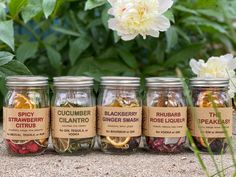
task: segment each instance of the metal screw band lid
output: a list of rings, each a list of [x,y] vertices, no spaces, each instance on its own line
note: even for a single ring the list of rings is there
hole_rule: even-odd
[[[181,80],[180,78],[170,77],[149,77],[151,78],[146,78],[146,86],[149,87],[183,87],[182,84]]]
[[[6,85],[12,87],[16,87],[33,86],[35,87],[40,86],[47,86],[48,84],[48,79],[47,77],[39,76],[9,76],[7,77],[6,78]]]
[[[229,87],[229,79],[221,78],[193,78],[191,79],[190,80],[190,86],[195,87]]]
[[[102,77],[101,80],[101,85],[104,86],[129,86],[127,87],[132,86],[136,87],[140,86],[140,78],[136,77],[117,77],[113,76],[115,77],[111,77],[105,76],[107,77]]]
[[[94,82],[94,79],[92,77],[78,76],[65,76],[61,77],[55,77],[53,78],[54,84],[53,82],[54,86],[59,87],[65,87],[82,86],[93,86]]]

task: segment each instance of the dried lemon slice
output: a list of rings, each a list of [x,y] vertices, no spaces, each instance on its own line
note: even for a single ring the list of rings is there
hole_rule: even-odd
[[[13,104],[14,108],[21,109],[31,109],[35,108],[36,105],[29,99],[23,95],[21,94],[16,94],[16,97],[15,95]]]
[[[106,137],[106,138],[112,145],[117,147],[121,147],[125,145],[130,141],[130,137]]]
[[[67,151],[70,145],[70,140],[66,138],[54,138],[52,139],[53,143],[53,144],[56,150],[60,152],[64,152]]]

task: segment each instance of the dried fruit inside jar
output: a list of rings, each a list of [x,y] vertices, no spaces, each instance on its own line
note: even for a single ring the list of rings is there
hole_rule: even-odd
[[[96,133],[96,119],[95,115],[96,111],[95,103],[95,99],[92,88],[93,84],[93,78],[87,77],[76,77],[69,76],[65,77],[58,77],[54,78],[54,94],[52,100],[52,138],[53,146],[56,152],[60,154],[81,154],[90,151],[94,146],[95,139]]]
[[[8,92],[5,98],[4,113],[4,134],[5,140],[7,147],[8,152],[15,155],[33,155],[42,154],[46,150],[48,145],[49,129],[49,104],[47,86],[47,78],[43,77],[19,76],[15,77],[13,76],[7,78],[7,82]]]
[[[103,152],[113,154],[128,154],[134,152],[138,149],[140,143],[141,137],[141,122],[142,116],[141,99],[139,95],[139,91],[140,79],[135,77],[102,77],[101,85],[98,98],[98,117],[97,126],[98,140],[98,144]]]
[[[187,110],[183,92],[181,80],[177,78],[146,78],[146,84],[147,88],[145,101],[144,102],[145,107],[144,112],[143,132],[145,137],[145,145],[146,149],[154,153],[178,153],[183,151],[186,139]]]
[[[200,90],[194,92],[193,96],[193,100],[194,104],[196,107],[205,108],[213,108],[215,106],[218,108],[223,108],[230,107],[230,104],[227,99],[228,99],[227,96],[224,91],[221,91],[217,89],[214,91],[212,91],[212,88],[208,88],[210,89],[198,89]],[[205,141],[203,137],[196,137],[194,136],[193,138],[194,142],[199,150],[203,152],[208,152],[207,146],[207,142],[213,153],[217,153],[226,152],[227,147],[228,145],[226,139],[227,138],[205,138]],[[214,106],[213,105],[214,102]]]
[[[197,148],[202,152],[209,152],[209,147],[212,152],[216,154],[225,153],[227,149],[228,144],[226,139],[226,135],[222,127],[222,123],[229,136],[232,137],[232,130],[233,112],[232,103],[228,92],[229,84],[229,79],[211,78],[194,78],[190,80],[191,91],[193,103],[193,107],[189,111],[189,117],[188,126],[191,133],[193,137],[194,142]]]

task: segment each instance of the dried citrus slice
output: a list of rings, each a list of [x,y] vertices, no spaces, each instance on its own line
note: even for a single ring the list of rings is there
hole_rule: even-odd
[[[42,147],[47,147],[47,139],[42,139],[38,140],[34,140],[35,143]]]
[[[112,145],[117,147],[121,147],[125,145],[130,141],[130,137],[108,137],[110,136],[106,137],[106,138]]]
[[[28,140],[10,140],[13,144],[20,145],[25,144],[29,142]]]
[[[202,146],[207,147],[207,145],[205,143],[203,138],[199,137],[197,138]],[[205,140],[208,142],[209,146],[214,140],[213,138],[209,138]]]
[[[16,94],[15,98],[14,96],[14,100],[13,104],[14,108],[21,109],[31,109],[35,108],[35,104],[29,99],[23,95],[21,94]]]
[[[70,140],[66,138],[54,138],[52,139],[53,143],[53,144],[56,150],[60,152],[64,152],[67,151],[70,145]]]

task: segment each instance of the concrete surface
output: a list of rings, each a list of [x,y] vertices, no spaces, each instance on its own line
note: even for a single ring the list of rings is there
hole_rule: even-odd
[[[35,157],[16,157],[8,155],[4,146],[2,136],[2,132],[1,130],[0,137],[0,177],[81,177],[135,177],[198,177],[205,176],[196,158],[192,152],[188,152],[176,155],[157,155],[145,153],[141,149],[138,153],[127,156],[107,155],[100,152],[98,150],[89,154],[82,156],[59,156],[50,149],[43,155]],[[232,159],[230,154],[215,156],[219,166],[221,167],[221,157],[223,160],[224,169],[232,164]],[[204,162],[207,166],[211,175],[215,173],[215,169],[210,157],[210,155],[203,155]],[[232,176],[234,169],[229,167],[225,174],[226,177]],[[236,137],[234,137],[234,142],[236,141]],[[236,146],[234,145],[235,151],[236,153]],[[1,125],[0,129],[3,130]]]

